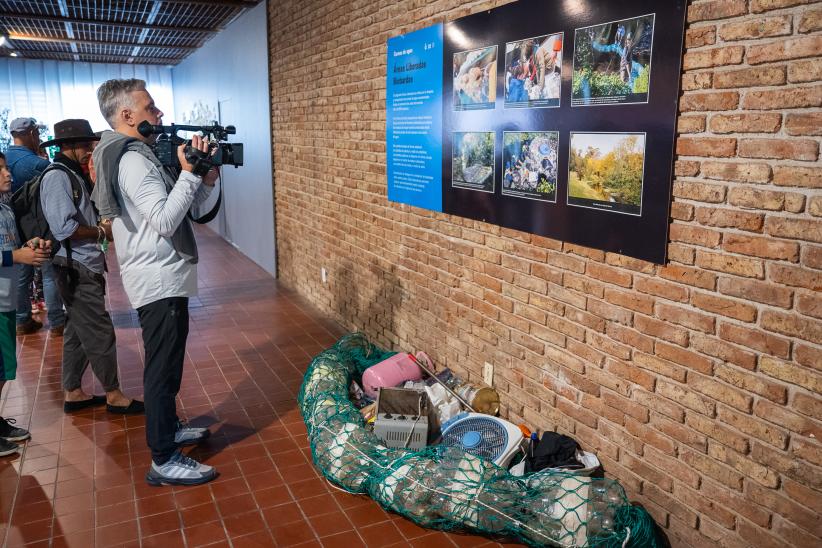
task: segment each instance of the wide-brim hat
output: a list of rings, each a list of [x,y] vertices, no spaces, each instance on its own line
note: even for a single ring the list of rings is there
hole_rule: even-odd
[[[86,119],[68,119],[56,123],[54,127],[55,131],[55,138],[40,144],[40,149],[71,142],[94,141],[99,141],[101,137],[92,131],[90,124]]]

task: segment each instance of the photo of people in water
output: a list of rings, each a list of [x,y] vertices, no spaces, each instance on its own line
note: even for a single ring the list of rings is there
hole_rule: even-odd
[[[495,132],[455,132],[453,136],[452,159],[452,187],[462,188],[490,193],[494,193],[494,184]]]
[[[645,133],[583,133],[571,132],[568,191],[568,204],[572,205],[606,210],[635,215],[641,215],[645,152]]]
[[[563,38],[563,33],[559,33],[507,43],[505,55],[505,108],[559,107],[560,103]]]
[[[575,30],[572,106],[643,103],[647,103],[650,83],[652,46],[655,14],[643,16]]]
[[[454,107],[457,111],[466,110],[489,109],[495,109],[497,73],[497,45],[489,47],[463,52],[455,53],[453,57],[453,85]]]
[[[552,202],[556,202],[558,144],[559,132],[503,132],[503,159],[502,194],[524,198]]]

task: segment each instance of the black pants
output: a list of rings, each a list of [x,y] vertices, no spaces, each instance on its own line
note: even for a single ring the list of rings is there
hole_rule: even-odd
[[[176,412],[176,398],[181,384],[186,344],[189,326],[188,297],[172,297],[153,302],[137,309],[141,326],[145,351],[144,390],[147,444],[151,450],[152,458],[157,465],[165,463],[176,449],[174,438],[178,418]]]
[[[63,388],[68,391],[76,390],[81,387],[83,376],[89,364],[106,392],[119,389],[115,331],[109,314],[105,307],[105,276],[89,270],[75,261],[72,268],[58,264],[55,260],[54,266],[59,292],[67,311],[63,342],[62,375]]]

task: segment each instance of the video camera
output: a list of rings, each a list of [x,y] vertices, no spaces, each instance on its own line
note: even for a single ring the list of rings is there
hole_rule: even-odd
[[[226,143],[228,135],[237,134],[234,126],[220,126],[215,122],[210,126],[179,125],[173,124],[168,126],[151,124],[147,121],[143,121],[137,128],[139,133],[145,137],[153,135],[159,135],[154,145],[154,152],[158,159],[163,165],[180,169],[181,167],[177,154],[177,149],[181,144],[186,144],[185,153],[186,159],[196,167],[194,173],[201,176],[208,172],[213,166],[232,165],[236,168],[243,165],[243,143]],[[206,155],[190,146],[190,142],[177,135],[178,131],[201,132],[204,137],[209,137],[211,155]]]

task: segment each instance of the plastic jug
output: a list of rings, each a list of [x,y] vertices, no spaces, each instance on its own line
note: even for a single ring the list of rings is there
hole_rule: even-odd
[[[399,386],[409,380],[414,381],[421,380],[423,376],[422,370],[414,361],[412,356],[407,353],[398,353],[366,369],[362,378],[363,391],[370,397],[376,399],[379,388]]]

